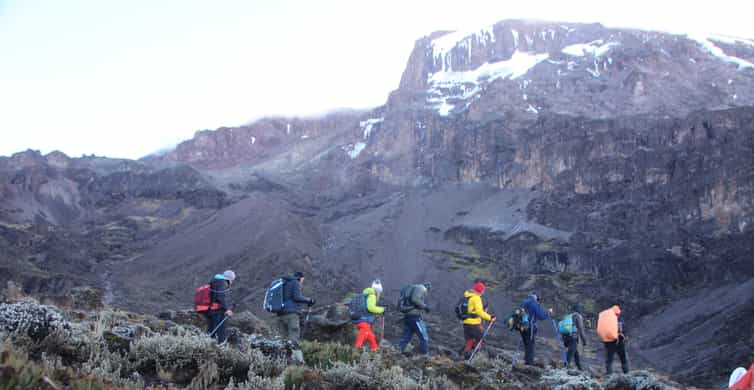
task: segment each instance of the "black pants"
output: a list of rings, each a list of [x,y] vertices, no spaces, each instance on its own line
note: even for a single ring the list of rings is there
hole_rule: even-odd
[[[464,359],[469,359],[473,350],[483,337],[483,329],[481,325],[471,325],[463,324],[463,330],[464,334],[465,344],[463,349]]]
[[[608,343],[604,343],[606,350],[606,367],[608,375],[612,373],[612,365],[615,353],[617,353],[619,358],[621,362],[623,373],[626,374],[629,372],[629,366],[625,348],[625,341],[622,339],[616,340],[618,341]]]
[[[525,331],[521,333],[522,339],[524,346],[524,358],[525,364],[529,365],[533,365],[535,356],[535,338],[532,332],[531,327]]]
[[[226,339],[226,327],[227,321],[223,322],[225,315],[225,311],[210,311],[207,317],[208,319],[208,334],[214,331],[216,331],[210,336],[216,338],[218,343],[223,343]]]
[[[578,348],[579,339],[577,335],[562,335],[564,345],[567,350],[566,361],[566,368],[568,368],[573,360],[575,361],[576,367],[580,370],[582,370]]]

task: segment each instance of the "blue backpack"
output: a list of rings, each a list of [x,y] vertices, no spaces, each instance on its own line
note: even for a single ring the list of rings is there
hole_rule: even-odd
[[[355,321],[367,315],[367,304],[368,294],[359,294],[352,297],[349,303],[349,312],[351,320]]]
[[[577,329],[574,323],[573,318],[573,314],[567,314],[558,324],[559,333],[562,335],[570,336],[576,333]]]
[[[529,317],[525,309],[518,307],[508,316],[506,320],[506,324],[509,330],[512,331],[517,330],[522,333],[529,329],[530,327]]]

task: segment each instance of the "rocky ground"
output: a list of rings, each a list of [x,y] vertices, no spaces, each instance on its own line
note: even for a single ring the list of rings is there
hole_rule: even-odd
[[[352,326],[339,323],[336,313],[320,316],[305,327],[306,340],[299,349],[277,338],[264,321],[247,312],[239,314],[230,327],[229,345],[219,347],[198,327],[201,323],[195,314],[188,312],[166,312],[156,317],[106,309],[97,311],[65,310],[52,306],[41,305],[21,295],[10,299],[6,290],[4,303],[0,303],[0,383],[4,388],[44,389],[151,389],[174,388],[201,389],[502,389],[675,389],[686,388],[649,371],[636,371],[628,375],[603,376],[598,374],[553,368],[546,365],[512,367],[513,351],[505,349],[482,353],[470,364],[457,360],[453,353],[434,351],[431,358],[400,355],[387,340],[378,353],[357,351],[350,346],[353,337]]]

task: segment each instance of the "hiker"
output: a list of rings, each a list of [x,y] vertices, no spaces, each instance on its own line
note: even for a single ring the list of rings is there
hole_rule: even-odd
[[[524,309],[529,319],[529,326],[521,332],[522,339],[524,346],[524,356],[525,364],[530,365],[534,365],[535,351],[535,336],[537,332],[537,326],[535,322],[548,319],[553,312],[552,308],[547,311],[544,311],[540,304],[541,296],[537,291],[532,291],[527,297],[519,306]]]
[[[291,276],[284,276],[283,295],[283,306],[281,311],[277,313],[278,326],[283,337],[295,343],[299,342],[300,336],[300,315],[299,304],[306,304],[310,306],[314,305],[316,302],[313,298],[309,298],[302,295],[301,290],[301,285],[304,281],[304,273],[297,271]]]
[[[399,344],[401,353],[405,353],[405,349],[415,333],[419,339],[421,354],[429,355],[428,336],[426,325],[422,317],[422,312],[429,312],[429,309],[425,302],[427,291],[432,287],[430,282],[424,283],[404,287],[401,291],[401,298],[399,302],[399,310],[404,314],[403,323],[403,332]]]
[[[380,280],[374,280],[370,287],[364,289],[362,294],[366,296],[366,300],[365,311],[359,319],[353,321],[359,334],[358,335],[355,342],[355,348],[361,348],[366,340],[369,342],[371,350],[374,351],[378,349],[378,345],[375,334],[372,329],[376,314],[384,314],[385,308],[377,305],[380,296],[383,290]]]
[[[584,332],[584,322],[582,312],[582,307],[578,304],[574,304],[571,309],[571,314],[567,315],[560,323],[559,330],[562,336],[563,344],[567,351],[565,365],[567,369],[573,360],[578,370],[582,370],[578,345],[580,339],[584,348],[587,344]]]
[[[230,293],[230,288],[236,277],[235,273],[231,270],[227,270],[222,274],[217,274],[210,280],[210,307],[207,315],[208,323],[208,333],[217,340],[218,345],[226,341],[226,329],[227,319],[233,315]]]
[[[464,292],[464,296],[467,300],[467,315],[463,322],[463,330],[465,342],[463,350],[464,360],[469,360],[478,342],[480,343],[479,348],[481,348],[481,342],[483,335],[484,328],[481,321],[495,322],[496,318],[490,314],[486,312],[482,299],[485,290],[485,286],[481,281],[474,284],[473,288]]]
[[[625,347],[626,341],[624,333],[623,321],[620,319],[621,311],[619,306],[615,305],[610,308],[599,313],[597,331],[598,335],[605,345],[606,353],[606,369],[607,375],[612,374],[612,365],[615,353],[620,357],[623,374],[629,373],[629,365]]]

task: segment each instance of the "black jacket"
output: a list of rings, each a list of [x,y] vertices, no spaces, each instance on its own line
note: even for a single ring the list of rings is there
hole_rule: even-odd
[[[310,298],[303,296],[301,292],[301,287],[298,279],[290,276],[286,276],[282,278],[285,282],[283,289],[283,296],[284,308],[280,315],[284,314],[299,313],[299,304],[310,304],[314,301]]]
[[[210,298],[211,302],[215,308],[210,310],[222,311],[226,311],[232,308],[232,302],[230,294],[230,287],[228,281],[223,278],[222,275],[216,275],[210,282]]]

